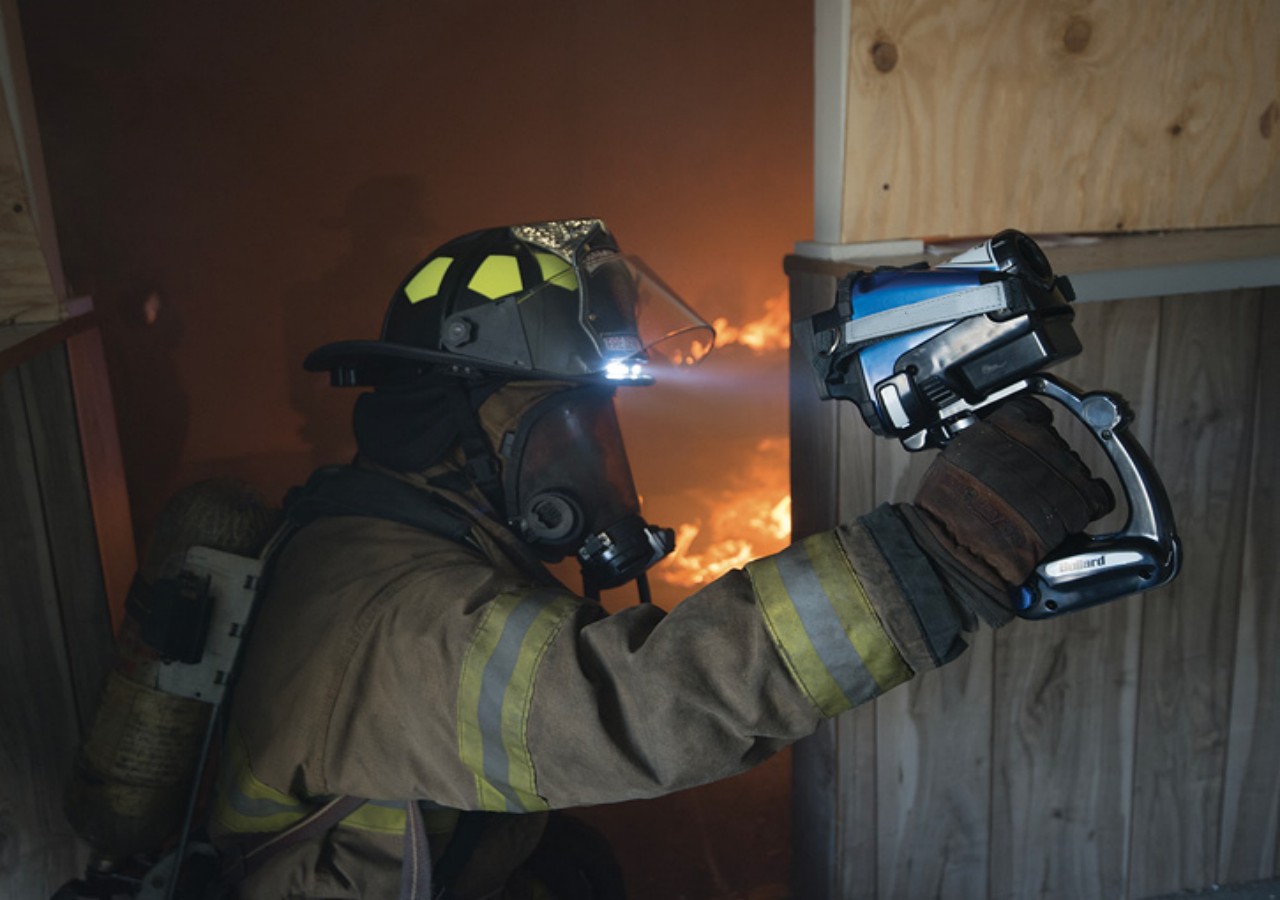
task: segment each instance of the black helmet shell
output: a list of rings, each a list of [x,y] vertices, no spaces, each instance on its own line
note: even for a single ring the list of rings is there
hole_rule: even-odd
[[[410,272],[392,297],[379,341],[348,341],[324,346],[306,358],[307,369],[332,371],[335,384],[382,384],[413,380],[429,372],[463,377],[489,374],[528,379],[599,380],[623,361],[629,366],[647,360],[647,342],[641,334],[641,318],[664,322],[658,342],[679,333],[697,333],[707,350],[715,336],[710,327],[652,275],[640,260],[622,255],[615,240],[600,219],[577,219],[487,229],[459,237],[437,249]],[[642,315],[641,306],[654,305],[655,295],[665,309],[664,315]]]

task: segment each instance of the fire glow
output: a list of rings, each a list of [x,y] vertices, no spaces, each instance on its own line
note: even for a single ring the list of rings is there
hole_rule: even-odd
[[[654,577],[674,587],[697,588],[756,558],[784,549],[791,536],[791,503],[788,461],[789,443],[786,437],[764,438],[756,445],[741,473],[729,486],[719,488],[713,495],[697,498],[708,512],[704,516],[676,527],[676,550],[653,571]],[[790,342],[788,294],[784,292],[764,300],[762,317],[734,327],[725,316],[713,320],[716,348],[738,345],[758,355],[787,350]],[[697,345],[692,352],[700,357],[712,348]]]
[[[719,317],[712,323],[716,334],[716,345],[721,347],[735,344],[747,347],[758,353],[787,349],[790,344],[788,296],[784,292],[764,300],[765,313],[762,317],[739,327],[732,326],[726,317]]]
[[[654,572],[654,576],[669,584],[687,588],[700,587],[756,558],[782,549],[789,539],[791,527],[791,498],[788,492],[779,499],[777,490],[764,488],[752,493],[741,491],[726,492],[714,508],[707,522],[697,521],[680,525],[676,530],[676,550]],[[709,539],[701,550],[696,546],[704,531]]]
[[[733,345],[743,346],[758,354],[787,349],[790,344],[788,294],[782,293],[766,299],[763,304],[765,312],[763,316],[740,327],[732,325],[726,317],[718,317],[711,323],[715,333],[714,346],[722,348]],[[691,342],[687,352],[678,354],[674,361],[678,365],[691,365],[703,359],[712,350],[712,344],[695,341]]]

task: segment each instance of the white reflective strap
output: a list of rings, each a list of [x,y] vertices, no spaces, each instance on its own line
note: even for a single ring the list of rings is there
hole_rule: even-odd
[[[1006,292],[1002,282],[992,282],[860,317],[856,315],[857,297],[853,298],[855,314],[844,326],[843,338],[848,345],[948,322],[958,321],[969,316],[1007,310]]]

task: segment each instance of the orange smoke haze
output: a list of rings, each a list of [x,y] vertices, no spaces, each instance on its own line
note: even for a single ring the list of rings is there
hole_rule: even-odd
[[[746,460],[733,463],[741,473],[728,479],[728,484],[713,491],[693,491],[693,505],[705,513],[676,527],[676,550],[650,573],[654,579],[672,587],[688,589],[700,587],[756,558],[778,551],[787,545],[791,531],[791,499],[789,490],[788,441],[785,435],[760,439]],[[763,316],[735,327],[726,317],[715,318],[716,347],[742,346],[759,355],[783,351],[789,347],[789,313],[786,293],[765,299]]]

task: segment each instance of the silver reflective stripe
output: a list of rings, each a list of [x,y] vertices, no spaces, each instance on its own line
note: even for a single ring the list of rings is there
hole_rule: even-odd
[[[809,559],[792,552],[784,552],[777,557],[778,570],[812,647],[851,705],[855,706],[876,696],[878,692],[877,683],[852,645],[825,589]]]
[[[975,315],[1008,310],[1005,288],[1001,282],[994,283],[965,289],[887,310],[862,316],[857,316],[857,297],[853,298],[855,315],[845,324],[843,334],[844,342],[851,344],[944,323],[951,322]]]
[[[458,732],[460,761],[476,776],[477,808],[492,811],[527,812],[547,809],[546,801],[538,795],[533,762],[527,739],[527,724],[536,676],[543,656],[561,627],[581,604],[580,598],[557,589],[539,588],[501,594],[488,604],[476,628],[463,662],[458,692]]]
[[[300,815],[310,810],[311,806],[301,803],[286,804],[263,798],[252,798],[239,789],[238,785],[232,784],[225,793],[226,800],[234,811],[242,816],[254,818],[264,818],[284,814],[295,814]]]
[[[480,701],[477,712],[484,743],[483,753],[484,777],[506,797],[508,812],[523,812],[523,807],[510,785],[510,758],[504,746],[502,719],[504,701],[518,662],[523,641],[541,610],[555,598],[555,594],[548,591],[539,591],[526,596],[511,612],[504,625],[501,636],[483,672]]]
[[[908,679],[912,674],[886,633],[834,532],[826,532],[808,537],[780,553],[748,563],[746,567],[767,628],[794,680],[823,715],[832,717]]]

